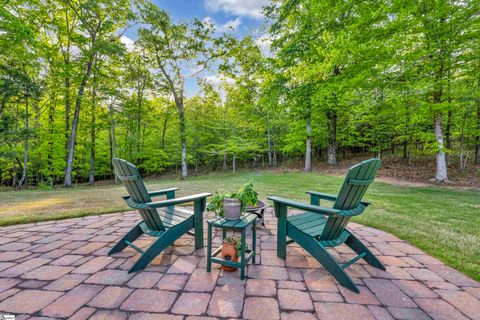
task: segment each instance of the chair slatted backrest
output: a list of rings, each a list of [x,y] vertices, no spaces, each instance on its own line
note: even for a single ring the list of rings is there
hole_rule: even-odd
[[[151,202],[151,199],[136,166],[122,159],[114,158],[113,160],[113,164],[117,178],[122,182],[131,198],[134,201],[141,204]],[[137,209],[148,228],[157,231],[163,231],[165,228],[159,215],[156,210],[157,209]]]
[[[377,171],[381,165],[381,161],[377,158],[373,158],[362,162],[351,167],[348,172],[337,198],[333,206],[334,209],[345,210],[350,210],[355,208],[359,205],[369,186],[374,180]],[[320,237],[320,240],[331,240],[336,238],[341,235],[341,234],[346,227],[351,217],[330,216],[327,221],[324,229]]]

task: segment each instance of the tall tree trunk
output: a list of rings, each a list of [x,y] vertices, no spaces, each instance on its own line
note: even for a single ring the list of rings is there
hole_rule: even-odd
[[[186,134],[185,119],[184,115],[183,102],[182,104],[178,106],[178,110],[180,123],[180,129],[181,151],[181,163],[182,167],[181,174],[181,178],[184,179],[187,177],[187,165],[186,161],[187,153]]]
[[[446,149],[450,151],[452,147],[452,137],[451,139],[452,122],[453,114],[451,110],[449,110],[447,116],[447,123],[445,135],[445,143]],[[450,154],[447,154],[446,157],[447,165],[450,165],[451,161],[451,157]]]
[[[477,99],[477,133],[475,141],[476,141],[475,146],[475,164],[480,164],[480,99]]]
[[[88,185],[95,185],[95,164],[96,132],[96,97],[97,93],[96,91],[97,73],[95,72],[93,76],[92,92],[91,111],[91,115],[90,138],[90,172]],[[97,64],[95,60],[95,65]]]
[[[109,133],[110,141],[110,167],[111,171],[114,175],[115,184],[119,183],[118,182],[118,179],[114,172],[113,165],[113,159],[116,158],[116,145],[115,124],[114,112],[113,108],[114,102],[112,102],[109,106],[110,127]]]
[[[70,132],[70,115],[71,111],[70,96],[70,79],[67,77],[65,77],[65,83],[64,81],[65,87],[65,130],[64,134],[65,138],[65,159],[67,162],[68,158],[68,155],[70,147],[69,148]]]
[[[311,172],[312,168],[311,163],[312,159],[311,158],[312,153],[311,146],[311,112],[308,112],[308,114],[306,120],[306,143],[305,158],[305,162],[304,171],[307,172]]]
[[[267,127],[267,134],[268,152],[268,162],[270,168],[272,165],[272,163],[271,140],[270,125],[269,112],[267,111],[266,125]]]
[[[169,116],[169,110],[167,105],[167,109],[165,113],[164,118],[162,130],[161,143],[161,149],[164,150],[165,146],[165,139],[167,127]]]
[[[188,174],[187,169],[187,165],[186,161],[187,155],[186,132],[184,110],[184,80],[183,76],[179,73],[176,74],[177,79],[179,79],[178,90],[174,82],[168,73],[163,64],[158,52],[155,52],[156,60],[161,72],[167,81],[170,87],[171,92],[173,95],[178,112],[180,128],[181,152],[181,162],[182,168],[181,177],[182,179],[186,178]]]
[[[50,185],[53,186],[55,182],[55,178],[53,172],[54,147],[54,126],[56,103],[56,98],[55,96],[51,98],[51,102],[50,102],[48,115],[49,127],[48,132],[49,136],[48,145],[48,153],[47,162],[49,170]]]
[[[233,154],[232,165],[232,170],[235,175],[236,172],[236,156],[237,155]]]
[[[333,110],[327,113],[327,117],[329,121],[329,127],[328,150],[328,164],[331,165],[336,165],[337,163],[337,151],[338,147],[337,142],[337,114],[336,110]]]
[[[459,168],[460,170],[464,170],[465,168],[466,160],[466,156],[464,160],[464,158],[465,130],[465,125],[468,113],[465,111],[462,121],[461,134],[460,141],[460,145],[459,164]]]
[[[444,142],[442,128],[442,112],[437,112],[435,116],[435,125],[434,123],[435,131],[435,137],[438,147],[436,158],[436,175],[435,179],[439,182],[444,182],[448,180],[446,160],[445,156],[444,147]]]
[[[79,87],[76,99],[74,117],[72,123],[72,127],[69,142],[69,150],[65,172],[64,187],[72,187],[72,176],[74,153],[75,147],[76,137],[79,121],[80,112],[82,100],[85,88],[88,80],[90,76],[94,57],[94,54],[92,54],[87,64],[85,73]]]
[[[24,152],[24,158],[22,174],[21,178],[18,184],[20,188],[24,188],[26,183],[26,178],[28,166],[28,162],[29,140],[29,107],[28,92],[29,91],[25,90],[25,129]]]

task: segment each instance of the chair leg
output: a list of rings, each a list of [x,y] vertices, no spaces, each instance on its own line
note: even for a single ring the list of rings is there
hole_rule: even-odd
[[[139,223],[129,231],[125,236],[121,238],[115,246],[109,251],[108,255],[109,255],[120,252],[128,245],[124,242],[127,241],[132,242],[141,236],[143,233],[142,228],[141,230],[140,225],[141,223]]]
[[[275,213],[277,217],[277,256],[283,259],[286,259],[287,253],[287,207],[278,203],[274,203],[274,207]]]
[[[195,201],[194,204],[194,216],[195,242],[195,251],[204,247],[203,223],[203,212],[205,204],[205,199],[200,199],[202,200]]]
[[[385,266],[381,263],[378,259],[360,240],[349,231],[347,230],[350,234],[350,235],[345,243],[348,246],[354,251],[358,254],[365,252],[366,254],[363,259],[369,264],[377,268],[382,270],[386,270]]]
[[[144,268],[156,257],[164,250],[175,241],[192,228],[192,221],[186,221],[173,227],[169,229],[159,236],[157,240],[155,240],[140,258],[136,262],[129,271],[129,273],[137,271]]]
[[[359,289],[353,281],[333,257],[329,254],[327,250],[318,243],[314,238],[297,234],[299,235],[294,236],[290,235],[294,240],[296,242],[314,257],[335,279],[343,286],[359,294]]]

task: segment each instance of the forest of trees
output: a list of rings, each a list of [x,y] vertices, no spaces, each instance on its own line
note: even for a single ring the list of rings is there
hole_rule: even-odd
[[[325,161],[334,166],[345,155],[370,153],[380,156],[387,151],[409,163],[420,157],[430,157],[436,164],[436,171],[430,174],[438,181],[448,181],[448,167],[464,168],[480,164],[480,0],[355,0],[349,1],[277,0],[263,10],[266,17],[265,34],[260,38],[252,36],[239,37],[233,32],[220,33],[208,20],[176,21],[165,11],[146,0],[3,0],[0,9],[0,185],[22,188],[37,185],[62,185],[69,187],[77,183],[114,178],[111,162],[113,157],[120,157],[137,164],[144,174],[178,173],[184,178],[193,171],[234,170],[238,167],[275,167],[282,161],[302,159],[305,171],[310,171],[315,161]],[[136,41],[125,41],[124,32],[133,26],[138,28]],[[187,81],[197,81],[199,90],[194,96],[186,91]],[[208,75],[214,75],[219,82],[212,82]]]

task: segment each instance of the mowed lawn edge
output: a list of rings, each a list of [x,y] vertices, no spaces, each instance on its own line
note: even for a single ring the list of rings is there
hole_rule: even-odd
[[[480,281],[480,190],[464,190],[432,186],[424,187],[410,187],[393,185],[382,182],[375,182],[370,188],[365,198],[373,203],[362,215],[356,217],[353,221],[385,231],[409,242],[445,263],[475,279]],[[95,187],[82,187],[67,189],[12,191],[0,192],[0,226],[119,212],[129,210],[121,198],[125,193],[122,185],[108,185]],[[263,200],[269,195],[279,195],[302,201],[309,201],[305,191],[312,190],[336,194],[344,177],[324,175],[316,173],[288,173],[256,172],[232,174],[214,174],[189,178],[185,180],[166,179],[162,180],[147,180],[147,185],[150,191],[174,186],[180,188],[178,195],[185,195],[200,192],[227,192],[236,190],[251,179]]]

